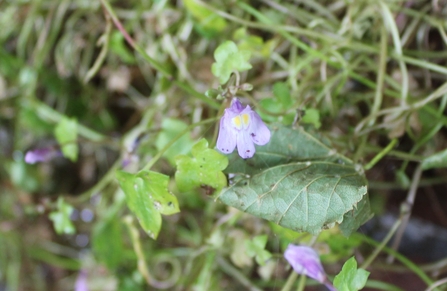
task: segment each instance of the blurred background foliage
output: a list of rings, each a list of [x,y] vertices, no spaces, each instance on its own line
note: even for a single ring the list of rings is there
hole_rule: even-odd
[[[347,259],[355,254],[359,262],[371,254],[377,245],[392,229],[393,222],[407,220],[402,243],[393,245],[410,259],[397,255],[399,263],[385,264],[386,254],[367,264],[372,274],[367,286],[384,290],[422,290],[447,274],[447,209],[445,156],[434,157],[438,164],[421,169],[418,162],[446,148],[447,58],[447,3],[443,0],[425,1],[369,0],[221,1],[119,1],[109,1],[123,28],[152,61],[133,48],[114,24],[108,11],[99,0],[2,0],[0,7],[0,290],[81,290],[86,281],[90,290],[281,290],[290,271],[281,255],[289,242],[311,242],[311,235],[297,233],[216,203],[205,188],[180,193],[171,178],[170,189],[178,197],[181,213],[163,218],[162,231],[156,241],[142,232],[130,215],[115,177],[116,169],[134,172],[144,167],[180,132],[189,131],[166,151],[152,169],[173,177],[177,154],[190,154],[192,146],[203,137],[214,143],[216,126],[210,123],[192,128],[188,125],[219,115],[219,102],[204,96],[206,90],[220,86],[211,72],[214,51],[221,42],[232,40],[241,48],[252,52],[252,69],[241,74],[242,81],[253,85],[253,91],[243,97],[255,106],[266,122],[293,123],[297,111],[305,114],[299,122],[310,125],[331,141],[338,152],[365,166],[375,218],[357,233],[345,239],[336,228],[323,232],[316,243],[329,274],[336,274]],[[48,162],[31,165],[24,162],[25,152],[37,148],[58,148],[59,143],[69,159],[59,156]],[[259,243],[259,236],[268,234],[265,244]]]

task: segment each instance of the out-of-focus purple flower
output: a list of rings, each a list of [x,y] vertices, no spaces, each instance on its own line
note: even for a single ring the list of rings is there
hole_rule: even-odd
[[[323,268],[318,255],[313,249],[307,246],[299,246],[291,244],[290,243],[284,254],[284,256],[286,259],[297,273],[305,275],[321,283],[326,285],[329,290],[333,291],[337,291],[333,285],[331,284],[326,275]]]
[[[269,142],[271,135],[270,131],[256,112],[251,109],[248,105],[244,108],[237,98],[233,98],[232,102],[230,107],[226,109],[224,114],[220,121],[220,128],[216,146],[218,150],[225,154],[233,152],[237,145],[239,155],[244,159],[251,158],[255,152],[255,148],[254,144],[260,145],[264,145]]]
[[[24,159],[26,163],[30,164],[34,164],[38,162],[46,162],[56,157],[61,155],[61,152],[51,147],[47,147],[49,148],[40,148],[28,151],[26,154]]]
[[[87,274],[86,270],[80,270],[80,271],[76,280],[74,288],[74,291],[88,291],[87,278]]]

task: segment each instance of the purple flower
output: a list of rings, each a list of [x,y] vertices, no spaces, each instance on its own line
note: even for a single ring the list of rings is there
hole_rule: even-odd
[[[24,159],[26,163],[30,164],[34,164],[38,162],[46,162],[56,157],[61,155],[60,151],[50,147],[48,148],[40,148],[28,151],[26,154]]]
[[[318,254],[311,248],[307,246],[299,246],[291,244],[290,243],[284,254],[284,256],[286,259],[297,273],[305,275],[321,283],[326,285],[329,290],[333,291],[337,291],[327,278],[322,265],[319,258]]]
[[[228,154],[234,151],[235,147],[237,146],[239,155],[245,159],[253,157],[255,150],[254,144],[260,145],[264,145],[269,142],[271,136],[270,131],[263,122],[258,114],[247,105],[244,109],[238,98],[233,98],[232,102],[230,107],[226,109],[224,114],[220,121],[220,126],[219,135],[217,141],[217,149],[223,153]]]
[[[74,291],[88,291],[87,276],[87,271],[85,270],[80,270],[77,277],[74,288]]]

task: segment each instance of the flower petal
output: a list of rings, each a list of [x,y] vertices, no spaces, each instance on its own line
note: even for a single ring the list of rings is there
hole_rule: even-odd
[[[313,249],[307,246],[299,246],[291,244],[290,243],[284,254],[284,256],[286,259],[297,273],[306,275],[316,280],[321,283],[326,283],[326,276],[318,255]]]
[[[83,270],[82,269],[79,273],[75,283],[74,290],[77,291],[88,291],[87,278],[87,271]]]
[[[220,123],[219,133],[216,145],[217,149],[223,153],[228,154],[233,152],[236,146],[237,138],[237,130],[234,129],[231,123],[231,119],[234,115],[226,109],[223,117],[221,118]]]
[[[251,136],[254,143],[258,145],[264,145],[268,143],[270,141],[271,135],[270,131],[264,123],[260,117],[255,111],[251,110],[250,114],[250,118],[251,120],[249,128],[247,129],[249,132]]]
[[[233,98],[229,109],[235,113],[236,114],[237,114],[241,113],[244,109],[241,103],[238,98]]]
[[[248,131],[243,130],[238,133],[237,138],[237,146],[239,155],[244,159],[250,158],[254,156],[255,151],[255,147],[251,137]]]
[[[29,164],[34,164],[38,162],[45,162],[49,161],[54,158],[61,155],[61,152],[51,147],[47,147],[49,148],[39,148],[32,150],[28,151],[25,156],[24,161]]]

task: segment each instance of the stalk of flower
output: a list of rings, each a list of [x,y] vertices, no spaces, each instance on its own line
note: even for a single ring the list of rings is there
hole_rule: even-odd
[[[311,247],[305,246],[300,246],[289,244],[284,254],[284,256],[289,263],[295,271],[299,274],[303,274],[325,285],[329,290],[333,291],[337,291],[330,281],[328,279],[325,273],[318,254]]]
[[[229,108],[225,109],[225,112],[220,121],[220,128],[216,146],[218,150],[225,154],[229,154],[233,152],[236,147],[240,156],[245,159],[253,157],[256,150],[254,144],[261,145],[265,145],[270,141],[271,133],[258,114],[248,105],[243,109],[243,106],[237,98],[233,98],[232,102]]]

